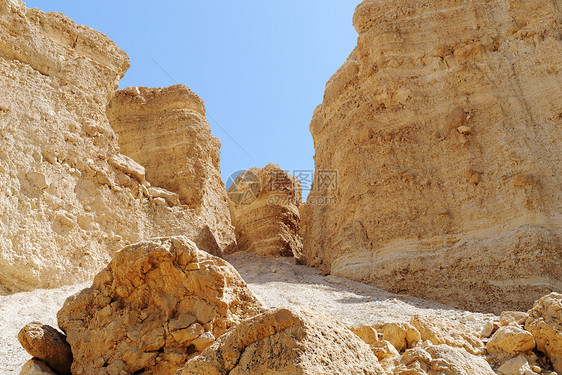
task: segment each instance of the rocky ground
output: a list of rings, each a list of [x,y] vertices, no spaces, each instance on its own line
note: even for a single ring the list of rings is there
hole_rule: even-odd
[[[412,315],[416,314],[444,316],[463,322],[477,332],[481,330],[487,320],[493,319],[493,315],[468,312],[416,298],[392,294],[371,286],[332,276],[324,276],[315,269],[296,264],[292,258],[264,258],[246,253],[237,253],[226,258],[233,264],[252,289],[268,307],[291,307],[311,306],[328,313],[350,326],[395,321],[408,321]],[[36,290],[32,292],[15,294],[8,296],[0,296],[0,374],[17,374],[29,356],[17,341],[17,333],[28,322],[37,320],[56,327],[56,314],[68,296],[88,286],[86,283],[49,290]]]

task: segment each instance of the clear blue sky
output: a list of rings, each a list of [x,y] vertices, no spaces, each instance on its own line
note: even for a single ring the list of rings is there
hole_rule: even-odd
[[[221,168],[224,181],[235,171],[274,162],[286,170],[313,169],[313,141],[308,129],[314,108],[321,103],[326,82],[344,62],[356,43],[357,35],[352,25],[352,15],[360,0],[269,0],[253,1],[171,0],[158,2],[143,0],[27,0],[26,5],[46,11],[62,12],[78,23],[90,26],[106,34],[130,56],[131,67],[121,82],[121,87],[134,86],[165,87],[175,83],[151,58],[155,59],[174,80],[188,86],[204,100],[213,134],[221,140]],[[219,122],[219,127],[210,117]],[[221,127],[235,140],[231,139]]]

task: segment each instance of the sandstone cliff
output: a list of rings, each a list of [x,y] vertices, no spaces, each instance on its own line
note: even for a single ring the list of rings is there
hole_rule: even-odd
[[[0,0],[0,159],[0,293],[54,286],[89,279],[111,259],[111,254],[126,245],[148,237],[181,234],[197,239],[203,234],[207,243],[217,234],[218,243],[232,242],[234,237],[232,229],[217,230],[218,225],[226,225],[226,202],[223,202],[223,214],[217,223],[212,210],[201,207],[214,202],[203,201],[193,207],[177,206],[172,193],[152,188],[145,180],[145,168],[119,152],[116,135],[106,118],[106,108],[129,64],[128,56],[104,35],[87,27],[77,25],[65,16],[57,13],[46,14],[34,9],[27,9],[20,0]],[[201,147],[215,150],[214,161],[218,157],[217,140],[200,138]],[[225,196],[224,188],[216,184],[207,188],[218,190],[210,195]],[[192,167],[206,169],[205,164]]]
[[[234,246],[234,231],[231,225],[225,188],[220,175],[220,141],[211,134],[210,127],[205,118],[205,107],[203,101],[188,88],[182,85],[178,85],[162,89],[156,88],[133,87],[118,91],[107,107],[107,115],[112,127],[118,135],[121,152],[145,167],[147,181],[153,185],[161,187],[178,194],[181,202],[205,217],[213,218],[209,223],[209,229],[215,236],[221,249]]]
[[[562,89],[561,1],[555,0],[465,2],[456,0],[381,1],[366,0],[355,9],[354,25],[359,35],[357,46],[341,69],[327,83],[323,104],[316,109],[310,128],[314,139],[316,171],[337,170],[337,190],[316,181],[303,217],[305,227],[304,254],[308,263],[325,268],[333,274],[375,284],[391,291],[406,293],[472,309],[529,308],[533,300],[552,290],[562,291],[561,199],[562,173]],[[327,196],[338,202],[326,205],[312,204]]]
[[[302,189],[299,179],[287,173],[274,164],[269,164],[264,168],[252,168],[242,172],[228,189],[229,205],[233,224],[235,228],[238,249],[264,256],[300,256],[302,251],[302,239],[299,232],[300,226],[300,216],[299,207],[302,201]]]

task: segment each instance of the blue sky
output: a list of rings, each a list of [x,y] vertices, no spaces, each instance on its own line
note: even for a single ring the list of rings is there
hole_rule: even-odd
[[[314,152],[312,138],[308,130],[313,111],[322,101],[325,84],[330,77],[344,62],[356,43],[357,35],[352,25],[352,15],[360,0],[328,0],[196,1],[190,0],[180,1],[112,0],[27,0],[26,5],[46,11],[62,12],[78,23],[90,26],[106,34],[121,48],[127,52],[131,60],[131,67],[121,82],[121,87],[134,86],[164,87],[179,83],[187,85],[205,101],[212,133],[221,140],[221,168],[224,181],[235,171],[274,162],[286,170],[312,170]]]

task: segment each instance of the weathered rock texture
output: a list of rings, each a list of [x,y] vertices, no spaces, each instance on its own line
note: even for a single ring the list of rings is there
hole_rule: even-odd
[[[377,359],[366,344],[343,325],[333,318],[315,310],[279,309],[266,312],[242,323],[219,338],[216,342],[197,357],[188,362],[178,375],[238,375],[268,374],[275,375],[318,374],[377,374],[384,375]]]
[[[495,373],[485,359],[469,353],[465,349],[452,347],[445,345],[423,345],[425,346],[413,348],[408,350],[400,357],[394,357],[381,362],[388,374],[401,375],[435,375],[439,374],[456,375],[494,375]]]
[[[231,225],[226,193],[220,174],[220,141],[212,135],[210,127],[206,120],[204,102],[186,86],[177,85],[165,88],[132,87],[118,91],[107,107],[107,115],[112,127],[118,135],[121,152],[145,167],[147,181],[151,184],[178,194],[180,201],[191,209],[198,210],[200,215],[214,219],[208,221],[210,230],[216,237],[218,244],[226,250],[234,245],[234,231]]]
[[[302,252],[302,239],[299,232],[300,226],[300,218],[299,207],[302,201],[302,191],[300,181],[294,176],[287,173],[274,164],[268,164],[264,169],[252,168],[245,171],[238,176],[228,190],[228,195],[230,199],[230,210],[233,224],[235,228],[238,249],[265,256],[300,256]]]
[[[0,0],[0,130],[0,294],[77,282],[93,277],[111,258],[111,254],[123,247],[149,237],[185,234],[196,240],[210,226],[219,244],[233,241],[223,235],[232,229],[218,230],[219,225],[226,225],[223,214],[218,222],[203,205],[214,204],[210,199],[194,209],[175,207],[157,192],[148,192],[143,167],[119,153],[116,136],[107,119],[105,110],[129,64],[126,54],[104,35],[84,26],[79,26],[63,15],[26,8],[20,0]],[[214,138],[204,139],[201,135],[199,147],[216,150],[218,144]],[[224,188],[215,184],[208,189],[218,189],[216,196],[225,196]],[[193,164],[194,172],[207,166]],[[170,142],[178,138],[170,134]]]
[[[449,346],[462,348],[471,354],[478,355],[484,353],[484,345],[481,339],[475,335],[463,324],[449,319],[432,316],[424,316],[414,315],[411,319],[410,323],[420,332],[421,340],[430,342],[435,345],[445,344]]]
[[[556,372],[562,373],[562,295],[557,293],[552,293],[538,300],[529,312],[530,317],[525,321],[525,329],[533,334],[538,350],[548,355]]]
[[[59,327],[65,332],[74,356],[72,374],[140,373],[145,370],[154,374],[173,374],[191,358],[213,343],[215,339],[242,320],[263,312],[262,306],[233,267],[221,259],[198,249],[195,244],[184,237],[171,237],[152,240],[129,246],[117,253],[107,268],[97,275],[91,287],[68,299],[57,315]]]
[[[19,375],[59,375],[52,371],[45,363],[38,359],[33,358],[26,362],[20,371]]]
[[[562,8],[557,0],[467,2],[458,0],[434,0],[398,1],[366,0],[355,9],[354,24],[359,35],[357,46],[343,66],[327,83],[323,104],[316,109],[310,128],[314,139],[316,176],[328,170],[337,170],[337,190],[316,178],[303,221],[305,226],[304,254],[308,264],[324,267],[333,274],[374,284],[394,292],[402,292],[467,308],[498,312],[506,308],[525,310],[539,297],[554,290],[562,290],[561,200],[562,172],[562,134],[559,130],[562,119],[562,56],[561,31]],[[332,195],[338,203],[326,205],[315,204]]]
[[[60,375],[71,375],[70,369],[73,358],[70,346],[66,341],[66,337],[54,328],[38,322],[32,322],[23,327],[18,335],[18,339],[23,348],[30,354],[46,364]],[[29,366],[33,368],[36,364]]]
[[[486,346],[488,353],[500,358],[513,358],[520,354],[534,349],[536,345],[532,334],[516,326],[503,326],[498,329],[490,339]]]

